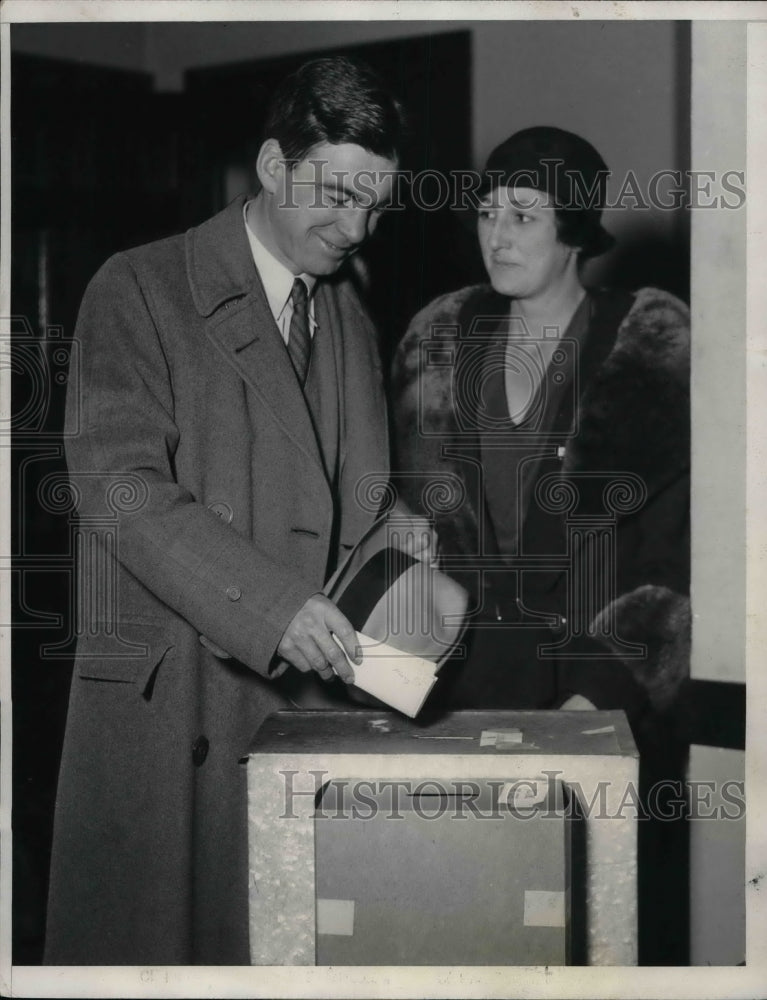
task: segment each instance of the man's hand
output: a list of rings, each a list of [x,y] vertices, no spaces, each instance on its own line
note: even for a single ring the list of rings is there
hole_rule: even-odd
[[[288,625],[277,648],[277,654],[303,672],[315,671],[326,681],[332,679],[336,674],[346,683],[354,683],[354,674],[344,654],[334,639],[334,634],[342,644],[350,659],[357,664],[362,662],[355,631],[349,621],[328,598],[319,593],[310,597]]]

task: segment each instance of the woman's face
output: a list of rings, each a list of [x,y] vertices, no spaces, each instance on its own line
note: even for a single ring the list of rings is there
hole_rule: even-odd
[[[553,290],[576,266],[575,249],[560,242],[557,232],[554,206],[549,194],[530,188],[500,186],[493,190],[479,205],[478,235],[485,266],[494,289],[501,294],[521,299],[538,298]]]

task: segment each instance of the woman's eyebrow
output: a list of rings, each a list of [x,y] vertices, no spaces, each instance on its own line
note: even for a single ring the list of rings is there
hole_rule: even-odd
[[[541,206],[541,199],[538,197],[534,197],[529,200],[521,200],[512,196],[509,200],[510,206],[514,208],[528,210],[536,208]]]

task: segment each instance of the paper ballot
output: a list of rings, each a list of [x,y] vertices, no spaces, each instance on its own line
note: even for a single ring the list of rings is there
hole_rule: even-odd
[[[417,715],[436,681],[437,668],[434,663],[414,655],[401,652],[393,647],[357,632],[357,640],[363,655],[362,664],[351,663],[355,677],[355,686],[375,697],[411,718]]]

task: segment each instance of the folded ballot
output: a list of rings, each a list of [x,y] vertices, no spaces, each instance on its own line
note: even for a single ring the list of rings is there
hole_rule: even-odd
[[[436,681],[437,665],[416,655],[406,653],[357,631],[357,640],[362,652],[363,660],[361,664],[351,663],[355,677],[353,685],[411,718],[417,715]]]

